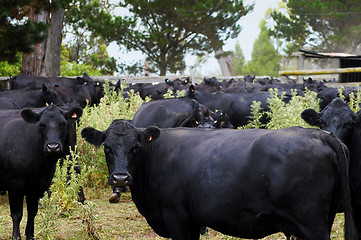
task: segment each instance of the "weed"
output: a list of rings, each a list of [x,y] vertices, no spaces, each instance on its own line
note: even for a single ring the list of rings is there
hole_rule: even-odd
[[[278,93],[278,89],[270,89],[271,97],[267,100],[269,104],[269,110],[267,113],[270,120],[266,127],[269,129],[278,129],[290,127],[295,126],[307,127],[311,127],[302,119],[301,114],[302,111],[308,108],[312,108],[319,112],[319,101],[316,97],[317,93],[314,92],[307,89],[305,91],[305,97],[298,96],[296,90],[292,90],[292,95],[290,100],[287,104],[284,100],[285,98],[285,91],[280,96]]]
[[[253,101],[251,107],[251,116],[249,116],[249,123],[243,127],[240,128],[242,129],[259,128],[263,128],[264,126],[264,125],[261,121],[262,117],[263,119],[264,114],[262,111],[261,102],[259,101]]]

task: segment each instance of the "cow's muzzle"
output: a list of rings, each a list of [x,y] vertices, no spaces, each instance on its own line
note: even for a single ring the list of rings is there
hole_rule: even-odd
[[[110,180],[110,185],[112,185],[118,187],[122,187],[126,186],[130,184],[131,178],[128,174],[113,174]]]
[[[54,142],[49,142],[51,143],[47,143],[46,146],[46,152],[49,153],[57,153],[61,152],[61,144]]]

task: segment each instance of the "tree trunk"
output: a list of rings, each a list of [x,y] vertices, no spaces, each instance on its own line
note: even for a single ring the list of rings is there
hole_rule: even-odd
[[[51,26],[48,31],[48,35],[46,47],[45,58],[44,64],[41,73],[42,76],[60,76],[60,62],[61,50],[62,34],[64,14],[65,13],[64,9],[60,8],[56,8],[51,14]]]
[[[33,46],[34,50],[32,53],[28,54],[23,54],[22,61],[21,74],[31,75],[35,75],[39,76],[41,72],[44,60],[45,50],[45,41],[44,41]],[[29,19],[33,21],[38,23],[40,22],[44,22],[45,24],[47,17],[47,12],[43,11],[37,14],[35,12],[32,8],[29,12]]]
[[[215,56],[217,60],[221,70],[222,74],[222,76],[233,76],[233,58],[232,54],[227,54],[224,52],[222,47],[215,50]]]
[[[48,36],[47,40],[41,43],[37,44],[33,46],[34,50],[31,54],[23,54],[21,74],[41,76],[60,76],[60,61],[61,49],[62,33],[64,14],[64,9],[59,8],[54,10],[51,14],[45,11],[41,11],[40,13],[36,14],[33,9],[30,10],[29,17],[32,21],[37,22],[46,22],[51,24],[51,25],[48,31]]]

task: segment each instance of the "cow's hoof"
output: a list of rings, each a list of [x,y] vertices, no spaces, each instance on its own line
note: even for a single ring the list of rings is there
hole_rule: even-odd
[[[118,203],[120,200],[120,194],[116,193],[114,193],[110,196],[109,201],[111,203]]]

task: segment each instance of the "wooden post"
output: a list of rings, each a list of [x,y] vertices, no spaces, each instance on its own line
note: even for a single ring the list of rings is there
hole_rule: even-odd
[[[304,54],[300,54],[302,55],[299,55],[299,70],[303,70],[304,68],[304,58],[305,58]],[[303,78],[302,74],[301,76],[300,74],[298,77],[297,75],[297,82],[301,82],[299,81],[303,79]]]

